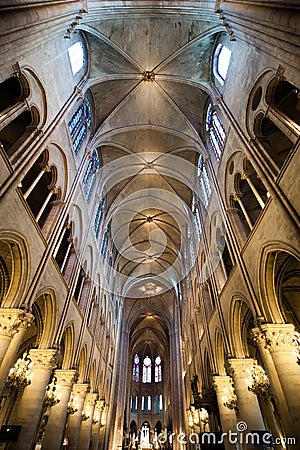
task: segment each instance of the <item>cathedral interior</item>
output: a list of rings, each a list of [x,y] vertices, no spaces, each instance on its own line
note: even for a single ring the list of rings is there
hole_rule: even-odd
[[[300,8],[298,0],[115,0],[3,0],[0,7],[0,381],[0,450],[140,450],[151,449],[288,450],[300,448],[300,149]]]

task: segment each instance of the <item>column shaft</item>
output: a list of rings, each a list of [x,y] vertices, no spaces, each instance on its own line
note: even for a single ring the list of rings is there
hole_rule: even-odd
[[[32,370],[33,376],[31,384],[25,388],[21,399],[18,408],[14,423],[22,426],[18,441],[18,442],[9,444],[9,450],[28,450],[32,446],[34,438],[39,422],[40,415],[42,411],[46,388],[49,381],[50,375],[53,368],[57,363],[57,351],[52,349],[44,350],[32,349],[29,354],[30,357],[33,363]]]
[[[43,450],[56,450],[60,448],[62,443],[66,422],[68,404],[70,397],[72,386],[75,380],[76,374],[76,370],[56,370],[55,375],[57,378],[57,384],[61,397],[60,402],[55,405],[51,407],[51,412],[47,424],[47,426],[43,443]]]

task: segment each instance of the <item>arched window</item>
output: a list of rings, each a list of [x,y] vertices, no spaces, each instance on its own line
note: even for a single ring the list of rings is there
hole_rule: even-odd
[[[108,238],[110,230],[110,226],[108,223],[106,231],[104,232],[101,245],[101,249],[100,252],[103,259],[106,257],[108,245]]]
[[[151,383],[151,370],[152,364],[151,360],[149,356],[147,356],[144,358],[143,365],[143,371],[142,382],[145,383]]]
[[[221,157],[224,148],[226,136],[226,132],[219,116],[215,110],[214,111],[211,102],[207,108],[206,119],[206,131],[207,131],[210,143],[214,151],[217,160],[219,161]]]
[[[162,380],[162,374],[161,359],[159,355],[155,358],[155,382],[161,382]]]
[[[140,378],[139,358],[137,354],[134,356],[133,365],[133,370],[132,377],[132,381],[138,383]]]
[[[293,142],[289,138],[272,120],[267,117],[264,117],[263,114],[258,114],[255,125],[256,134],[261,144],[264,148],[270,157],[275,163],[278,169],[281,169],[289,153],[293,147]]]
[[[200,187],[200,193],[201,199],[206,209],[208,206],[209,201],[211,194],[211,186],[206,166],[202,155],[201,154],[199,159],[198,166],[198,172]]]
[[[46,149],[35,162],[22,180],[21,183],[21,190],[26,201],[40,228],[43,228],[52,209],[54,201],[59,199],[61,192],[55,186],[57,179],[57,171],[55,166],[49,166],[49,154]]]
[[[86,200],[89,201],[94,185],[97,171],[98,171],[100,165],[99,160],[98,153],[96,149],[94,149],[93,152],[92,158],[90,158],[87,169],[82,182],[83,189],[85,196]]]
[[[18,73],[13,76],[0,83],[0,113],[5,110],[13,106],[20,101],[24,100],[29,94],[29,88],[28,83],[25,77],[22,74]]]
[[[73,115],[68,123],[69,132],[72,140],[74,153],[77,155],[87,134],[88,129],[91,125],[91,108],[90,103],[87,97],[85,97],[84,101],[77,109]]]
[[[220,43],[217,47],[215,54],[214,73],[220,83],[223,84],[226,78],[230,62],[232,52],[225,45],[221,44]]]
[[[202,231],[201,227],[200,212],[198,204],[196,202],[195,196],[193,196],[192,203],[192,211],[194,215],[194,220],[198,234],[198,240],[200,237],[200,235]]]
[[[68,48],[69,59],[70,61],[73,76],[83,67],[85,62],[83,45],[81,42],[77,42]]]
[[[103,213],[105,205],[105,198],[103,195],[101,201],[98,201],[98,204],[96,210],[94,221],[94,229],[96,237],[97,238],[98,238],[100,230],[101,221],[103,216]]]

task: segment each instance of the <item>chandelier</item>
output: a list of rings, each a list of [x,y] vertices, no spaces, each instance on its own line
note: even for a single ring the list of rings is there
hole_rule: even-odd
[[[247,381],[248,385],[248,390],[256,394],[257,395],[269,396],[270,394],[270,382],[268,377],[263,368],[259,365],[255,363],[254,363],[251,369],[247,369],[250,377]]]
[[[61,386],[56,384],[58,378],[54,377],[53,378],[50,384],[49,383],[46,389],[44,403],[46,407],[51,407],[55,405],[60,402],[61,397],[61,393],[59,391],[60,387]]]
[[[31,371],[32,363],[28,353],[25,352],[22,357],[18,358],[14,366],[10,369],[6,383],[6,387],[24,388],[31,383],[31,381],[33,374]]]

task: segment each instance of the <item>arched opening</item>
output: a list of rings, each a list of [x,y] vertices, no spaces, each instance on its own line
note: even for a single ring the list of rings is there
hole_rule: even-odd
[[[25,110],[1,130],[0,131],[0,142],[5,152],[7,153],[8,157],[12,157],[17,150],[25,136],[26,131],[29,126],[34,125],[33,120],[33,116],[30,110]]]
[[[29,88],[28,83],[26,79],[23,75],[19,73],[11,77],[0,83],[0,114],[7,109],[13,106],[24,99],[29,95]]]
[[[298,125],[300,125],[300,103],[299,88],[298,88],[286,80],[280,80],[271,91],[270,96],[271,102],[280,113],[287,117]]]
[[[256,121],[255,127],[257,136],[261,144],[264,148],[271,159],[276,165],[280,170],[283,165],[289,153],[293,147],[293,143],[273,121],[267,117],[260,117]]]

